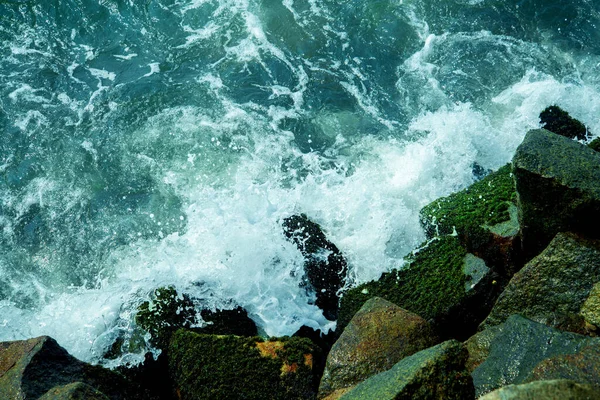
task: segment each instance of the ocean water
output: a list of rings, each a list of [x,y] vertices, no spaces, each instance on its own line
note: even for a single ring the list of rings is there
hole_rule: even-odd
[[[586,124],[594,135],[600,133],[600,2],[593,0],[213,0],[0,0],[0,341],[50,334],[78,358],[98,363],[117,336],[131,335],[136,308],[157,287],[171,285],[195,298],[199,308],[242,305],[267,335],[290,335],[303,325],[325,329],[334,327],[313,304],[314,298],[300,287],[303,261],[301,254],[282,234],[282,219],[302,212],[320,224],[349,260],[349,286],[376,278],[384,271],[402,266],[402,258],[425,239],[417,219],[420,208],[436,198],[466,187],[477,179],[475,171],[495,169],[508,162],[527,130],[538,127],[540,110],[555,103]],[[142,352],[125,354],[107,365],[140,361]]]

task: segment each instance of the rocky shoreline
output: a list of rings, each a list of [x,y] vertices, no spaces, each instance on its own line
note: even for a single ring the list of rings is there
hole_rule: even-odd
[[[140,335],[117,340],[104,356],[109,359],[136,348],[148,333],[154,346],[163,351],[156,361],[150,354],[139,367],[113,370],[84,363],[71,356],[50,337],[0,343],[0,399],[301,399],[600,399],[600,232],[596,226],[600,212],[600,141],[583,144],[589,137],[586,127],[553,105],[541,113],[542,128],[528,132],[511,162],[462,191],[435,201],[421,210],[421,222],[428,240],[406,258],[407,268],[382,274],[381,278],[340,293],[346,283],[347,263],[338,248],[330,242],[319,226],[301,214],[283,220],[283,232],[305,257],[304,284],[328,319],[337,321],[337,330],[326,335],[305,327],[292,337],[262,338],[244,309],[233,305],[231,310],[204,310],[197,316],[192,299],[170,287],[156,289],[153,300],[140,305],[136,318]]]

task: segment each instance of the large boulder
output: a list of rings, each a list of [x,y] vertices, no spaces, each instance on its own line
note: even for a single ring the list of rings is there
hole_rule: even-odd
[[[533,259],[519,272],[513,277],[500,297],[488,317],[483,323],[481,329],[504,322],[510,315],[518,313],[535,321],[559,328],[579,313],[582,307],[588,298],[595,283],[600,282],[600,240],[587,239],[572,233],[559,233],[542,253]]]
[[[582,384],[569,380],[547,380],[545,381],[539,381],[518,385],[509,385],[496,390],[479,398],[479,400],[592,400],[600,398],[600,389],[591,385]]]
[[[488,355],[485,359],[472,373],[477,397],[506,385],[524,383],[534,379],[531,375],[533,370],[543,361],[552,357],[577,354],[581,350],[588,346],[600,346],[600,339],[584,336],[569,332],[565,332],[540,324],[517,315],[513,315],[497,328],[491,338]]]
[[[7,342],[0,342],[0,399],[37,399],[54,388],[79,382],[88,386],[112,399],[138,399],[149,398],[147,394],[139,393],[121,375],[101,367],[90,365],[78,360],[72,356],[53,339],[45,336],[27,340]],[[70,387],[64,390],[84,390],[85,388]]]
[[[434,323],[435,327],[447,337],[469,337],[483,319],[495,301],[499,289],[493,283],[493,278],[488,272],[485,263],[468,254],[456,236],[442,236],[430,241],[406,258],[409,267],[385,273],[377,280],[368,282],[347,291],[341,299],[337,332],[341,332],[353,316],[369,298],[376,296],[387,300]]]
[[[334,243],[329,241],[320,226],[312,221],[304,214],[287,217],[283,222],[283,230],[286,237],[295,244],[305,258],[304,268],[305,272],[305,284],[307,289],[315,293],[316,297],[316,305],[322,310],[325,317],[330,320],[336,320],[338,315],[339,291],[345,284],[347,272],[347,263],[343,255]]]
[[[585,140],[588,135],[588,131],[585,125],[579,121],[571,117],[568,113],[557,106],[553,105],[548,107],[540,113],[540,122],[543,128],[547,130],[570,139]]]
[[[332,392],[346,389],[355,385],[373,375],[389,369],[399,361],[406,357],[436,344],[437,339],[430,325],[422,318],[378,297],[374,297],[366,302],[363,306],[354,316],[332,348],[328,355],[325,370],[320,384],[318,398],[328,397]]]
[[[596,221],[600,219],[600,154],[584,145],[546,130],[540,129],[528,132],[524,140],[518,148],[513,159],[513,170],[516,187],[523,248],[529,258],[538,254],[558,232],[569,231],[581,232],[596,238],[599,234]]]
[[[249,338],[227,335],[215,335],[199,334],[182,329],[173,334],[168,350],[169,370],[179,400],[204,399],[218,400],[223,399],[310,399],[316,396],[316,381],[313,371],[314,353],[319,350],[308,340],[303,338],[287,338],[273,339],[266,341],[257,337]]]
[[[448,341],[419,352],[400,361],[389,370],[376,375],[359,384],[340,398],[344,400],[359,400],[370,399],[385,400],[404,399],[419,400],[442,399],[458,399],[465,400],[474,399],[474,391],[471,378],[464,366],[467,355],[466,350],[458,341]]]

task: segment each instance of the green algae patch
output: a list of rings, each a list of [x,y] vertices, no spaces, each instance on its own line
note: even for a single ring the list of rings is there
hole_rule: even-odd
[[[462,236],[479,227],[491,227],[511,220],[510,206],[516,204],[516,192],[510,164],[507,164],[466,189],[435,201],[424,207],[420,213],[420,221],[428,238],[456,233]]]
[[[146,301],[139,306],[137,314],[135,318],[137,324],[143,329],[151,334],[151,343],[158,348],[162,349],[166,348],[172,333],[179,328],[188,328],[196,324],[197,320],[194,304],[188,295],[184,294],[179,294],[173,286],[157,288],[153,293],[151,301]]]
[[[169,370],[179,399],[234,399],[238,398],[249,399],[308,399],[315,398],[313,367],[313,358],[317,350],[310,340],[303,338],[280,338],[266,341],[258,337],[249,338],[230,335],[225,336],[200,334],[182,329],[173,334],[169,347]]]
[[[378,296],[393,303],[426,319],[430,319],[438,317],[460,303],[466,296],[465,286],[467,279],[463,271],[465,257],[467,253],[456,236],[444,236],[433,240],[424,247],[407,257],[409,264],[408,268],[384,273],[379,280],[371,281],[361,285],[346,292],[341,300],[338,327],[339,333],[345,327],[353,316],[370,297]]]

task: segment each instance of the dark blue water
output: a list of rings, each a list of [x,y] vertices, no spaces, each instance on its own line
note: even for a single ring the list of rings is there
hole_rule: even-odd
[[[97,361],[116,336],[130,334],[137,305],[157,286],[172,285],[196,298],[199,304],[219,306],[234,298],[269,335],[291,334],[301,325],[332,327],[299,286],[303,258],[281,233],[281,219],[302,211],[321,224],[349,260],[352,284],[377,277],[382,271],[402,265],[402,257],[424,240],[418,221],[418,210],[430,201],[474,182],[473,165],[493,170],[507,162],[528,129],[538,126],[539,111],[556,103],[587,124],[593,133],[600,132],[600,3],[593,1],[400,1],[256,0],[132,1],[100,0],[36,1],[0,0],[0,340],[50,334],[83,359]],[[136,360],[134,354],[116,362]]]

